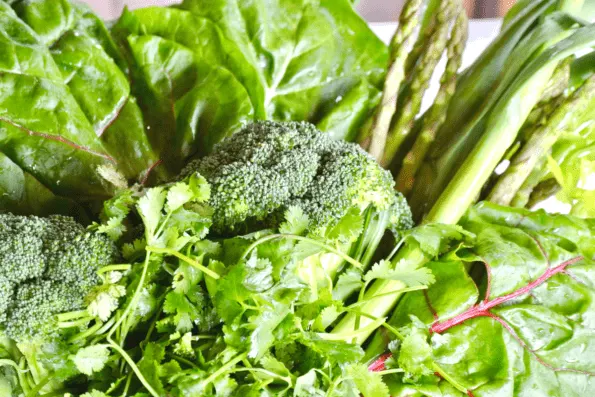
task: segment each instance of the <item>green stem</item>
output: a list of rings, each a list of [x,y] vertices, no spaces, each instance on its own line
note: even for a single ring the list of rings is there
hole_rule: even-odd
[[[130,387],[132,380],[133,372],[130,372],[126,378],[126,382],[124,386],[124,391],[123,389],[122,397],[126,397],[128,395],[128,391]]]
[[[289,377],[282,376],[278,374],[268,370],[260,368],[238,368],[228,371],[229,375],[233,373],[248,372],[261,373],[273,378],[276,378],[281,380],[288,384],[289,386],[293,386],[293,380]]]
[[[357,329],[348,330],[344,332],[322,333],[317,333],[317,335],[323,339],[331,341],[342,341],[349,342],[353,339],[355,339],[355,343],[359,343],[360,338],[365,335],[364,340],[375,330],[379,327],[385,324],[387,318],[381,318],[372,321],[364,327]],[[364,312],[359,312],[360,315],[364,314]],[[369,316],[366,314],[367,318]]]
[[[176,257],[181,260],[194,267],[216,280],[220,278],[220,275],[187,256],[180,253],[174,250],[166,248],[148,247],[145,249],[149,252],[152,252],[158,254],[163,254]]]
[[[445,71],[441,79],[441,86],[433,105],[423,120],[422,129],[410,152],[405,157],[400,172],[396,179],[396,186],[399,191],[406,195],[410,192],[413,187],[415,177],[429,150],[430,146],[435,140],[437,132],[445,122],[448,106],[455,92],[459,69],[462,64],[463,53],[466,45],[468,33],[468,21],[465,11],[459,7],[458,16],[454,23],[447,50],[448,59]]]
[[[246,352],[237,356],[228,362],[223,365],[216,371],[207,378],[202,382],[205,386],[211,383],[219,377],[227,372],[234,366],[248,357],[248,353]]]
[[[109,335],[107,338],[107,340],[110,346],[120,354],[128,364],[146,390],[154,397],[160,397],[160,396],[149,383],[144,377],[144,376],[132,358],[128,354],[125,350],[113,341]]]
[[[465,395],[468,395],[469,391],[469,390],[462,385],[444,371],[439,365],[434,362],[432,364],[432,369],[437,373],[445,380],[455,388],[460,391]]]
[[[403,369],[397,368],[396,369],[392,369],[381,371],[375,372],[378,374],[382,376],[398,373],[403,373],[404,371]]]
[[[23,373],[27,372],[26,370],[22,370],[16,362],[12,360],[6,359],[0,359],[0,367],[3,366],[9,366],[14,368],[17,372],[21,372]]]
[[[37,383],[37,385],[32,389],[29,392],[26,396],[29,397],[37,397],[40,395],[40,391],[53,379],[53,375],[47,375],[47,376]]]
[[[272,240],[285,238],[286,239],[301,241],[307,242],[324,249],[327,251],[337,255],[347,262],[359,269],[362,269],[364,266],[358,261],[343,253],[329,245],[313,239],[301,236],[288,234],[275,234],[263,237],[251,244],[244,252],[241,258],[244,261],[252,251],[257,247],[262,244]]]
[[[551,149],[562,133],[571,130],[580,124],[595,98],[595,75],[589,79],[566,100],[552,115],[548,123],[533,134],[519,153],[517,153],[507,171],[501,176],[488,197],[488,201],[503,205],[510,205],[516,193],[520,189],[539,161]]]
[[[83,318],[75,321],[63,322],[58,322],[58,328],[64,329],[69,328],[77,327],[86,325],[93,320],[94,320],[94,317],[88,316],[90,317]]]
[[[79,341],[79,340],[83,340],[93,335],[102,328],[104,324],[97,322],[97,323],[83,332],[79,333],[80,334],[75,335],[68,340],[69,343],[73,343]]]
[[[527,205],[528,208],[532,208],[536,205],[545,200],[557,194],[562,188],[558,182],[555,178],[550,178],[538,184],[532,192],[529,198]]]
[[[127,271],[131,269],[131,265],[129,264],[116,264],[114,265],[110,265],[99,269],[97,273],[100,275],[110,272],[115,271]]]
[[[89,315],[88,311],[86,310],[81,310],[79,311],[75,311],[56,315],[57,320],[61,322],[65,322],[70,320],[79,319],[82,317],[88,317]]]
[[[429,286],[419,286],[415,287],[404,288],[399,290],[391,291],[387,293],[372,296],[368,298],[364,298],[348,306],[349,308],[361,306],[365,305],[370,302],[374,300],[378,299],[392,295],[399,294],[403,294],[409,292],[417,291],[422,290],[427,290]]]
[[[192,368],[198,368],[198,366],[194,363],[186,358],[175,355],[171,355],[171,357],[175,360]]]

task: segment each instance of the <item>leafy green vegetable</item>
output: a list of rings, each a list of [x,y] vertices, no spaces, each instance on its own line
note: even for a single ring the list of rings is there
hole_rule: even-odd
[[[118,169],[129,179],[142,180],[159,158],[159,147],[155,153],[149,142],[139,110],[131,94],[127,76],[118,68],[114,54],[114,46],[101,21],[96,20],[85,6],[72,3],[68,0],[54,1],[19,2],[14,7],[20,18],[31,27],[50,50],[53,58],[62,75],[65,83],[97,136],[101,138],[104,148],[115,161]]]
[[[593,221],[563,216],[549,216],[542,212],[531,213],[525,210],[513,210],[485,203],[473,208],[460,224],[477,235],[473,244],[459,252],[445,255],[428,265],[438,281],[425,292],[411,292],[398,304],[390,323],[396,327],[411,326],[410,314],[414,313],[427,328],[415,350],[406,349],[405,342],[397,353],[399,366],[405,370],[404,362],[418,362],[425,356],[440,366],[448,378],[434,376],[432,372],[417,372],[422,376],[416,379],[396,376],[390,388],[393,396],[409,395],[415,389],[419,395],[429,396],[444,383],[450,382],[466,390],[468,395],[478,396],[487,393],[510,393],[516,397],[527,393],[545,395],[564,390],[568,395],[579,396],[593,393],[592,377],[594,369],[590,354],[590,341],[593,337],[588,313],[592,313],[592,262],[595,225]],[[467,270],[471,264],[481,270],[480,283],[468,275]],[[429,354],[419,350],[427,338]]]
[[[316,3],[280,1],[272,5],[211,1],[205,4],[192,1],[183,2],[181,9],[149,8],[124,13],[114,28],[115,34],[129,49],[133,74],[146,116],[152,129],[172,131],[172,137],[164,137],[164,142],[174,142],[173,155],[183,158],[197,153],[206,154],[213,144],[237,130],[243,121],[251,119],[310,120],[317,122],[335,138],[353,138],[377,100],[379,80],[383,73],[386,49],[354,12],[346,0]],[[217,101],[211,100],[213,93],[228,93]],[[282,15],[292,16],[284,22],[278,18]],[[256,36],[249,39],[251,31],[258,32]]]
[[[53,194],[52,191],[42,184],[33,176],[22,169],[5,155],[0,152],[0,207],[5,210],[17,214],[30,214],[40,216],[46,216],[54,214],[69,215],[74,216],[83,222],[86,218],[85,211],[73,201]]]
[[[0,145],[4,154],[26,171],[57,193],[71,194],[76,193],[81,197],[106,196],[114,189],[100,174],[99,167],[105,167],[112,161],[96,138],[94,131],[64,84],[59,70],[53,61],[49,50],[39,41],[34,32],[23,23],[6,3],[2,2],[0,6],[0,15],[8,33],[2,36],[3,60],[0,68],[3,72],[0,78],[1,91],[0,102]],[[31,108],[36,109],[35,116],[30,113]]]

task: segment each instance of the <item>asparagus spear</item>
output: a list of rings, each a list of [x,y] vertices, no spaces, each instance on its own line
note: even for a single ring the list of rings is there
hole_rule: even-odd
[[[515,157],[507,170],[500,178],[488,197],[488,200],[501,205],[509,205],[523,183],[527,179],[538,162],[552,147],[562,133],[575,126],[577,122],[585,112],[595,97],[595,76],[592,76],[563,103],[554,113],[548,123],[533,134],[527,143]]]
[[[532,192],[527,205],[528,208],[532,208],[539,203],[553,196],[558,193],[562,189],[558,182],[555,178],[551,178],[546,180],[539,183]]]
[[[570,82],[570,67],[574,57],[570,57],[560,64],[554,73],[539,103],[532,111],[520,134],[520,141],[524,142],[528,141],[531,135],[549,121],[551,115],[564,101],[566,97],[564,92],[569,88]]]
[[[434,103],[430,110],[423,120],[422,130],[411,150],[404,159],[402,168],[397,178],[397,189],[406,195],[411,191],[415,175],[427,153],[431,144],[434,140],[438,129],[444,124],[446,117],[446,113],[450,100],[454,94],[456,88],[457,74],[461,66],[463,53],[467,39],[468,31],[468,23],[467,16],[464,10],[460,8],[449,40],[447,52],[448,56],[448,60],[445,71],[441,79],[441,86]]]
[[[405,76],[404,67],[414,36],[414,31],[419,22],[418,11],[423,0],[408,0],[404,7],[400,17],[398,29],[392,39],[390,63],[386,77],[381,102],[374,119],[372,127],[371,142],[368,150],[370,154],[378,160],[382,158],[391,122],[397,106],[398,93]]]
[[[522,208],[527,206],[534,191],[548,172],[546,165],[546,158],[544,155],[538,162],[533,170],[515,194],[510,204],[513,207]]]
[[[442,56],[443,52],[447,45],[448,35],[452,17],[454,14],[456,6],[451,0],[445,0],[441,3],[435,18],[435,23],[425,39],[428,45],[425,51],[422,55],[416,68],[412,73],[412,77],[411,84],[407,93],[407,97],[402,105],[394,126],[391,131],[387,140],[384,156],[381,162],[384,165],[388,165],[405,139],[411,131],[416,117],[419,112],[424,94],[428,88],[434,71]]]
[[[518,74],[531,58],[545,47],[549,46],[548,42],[564,33],[563,27],[554,22],[543,21],[549,25],[543,28],[535,24],[541,16],[546,15],[554,4],[555,0],[536,0],[519,12],[509,25],[472,66],[462,73],[457,82],[457,89],[448,108],[446,121],[439,132],[415,178],[414,188],[408,198],[416,218],[421,219],[435,202],[462,163],[465,155],[477,143],[483,132],[483,126],[487,115]],[[538,35],[545,31],[552,31],[551,35]]]

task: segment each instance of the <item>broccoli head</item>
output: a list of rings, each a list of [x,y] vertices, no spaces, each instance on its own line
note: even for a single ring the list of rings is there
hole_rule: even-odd
[[[278,226],[286,210],[293,206],[300,207],[310,220],[311,229],[324,228],[335,224],[354,207],[364,210],[372,206],[378,210],[394,209],[391,221],[400,228],[412,225],[411,216],[409,208],[403,196],[395,190],[392,175],[356,144],[333,140],[330,136],[317,130],[315,126],[305,122],[281,122],[263,121],[245,126],[242,130],[218,144],[210,155],[192,162],[182,171],[182,178],[196,172],[204,176],[211,185],[214,229],[219,232],[230,232],[255,221],[273,227]]]
[[[55,315],[84,308],[85,296],[101,281],[97,273],[98,268],[117,262],[119,256],[117,248],[106,236],[90,232],[70,218],[59,216],[44,218],[6,214],[0,214],[0,327],[4,328],[7,335],[16,340],[30,336],[51,334],[55,329],[54,325]]]

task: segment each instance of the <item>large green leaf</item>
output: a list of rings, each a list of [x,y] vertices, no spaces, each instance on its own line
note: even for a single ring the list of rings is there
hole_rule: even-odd
[[[130,35],[127,39],[133,66],[133,75],[136,82],[136,93],[146,114],[146,119],[151,129],[157,132],[160,146],[165,148],[164,160],[178,170],[183,164],[183,160],[192,155],[208,153],[214,144],[241,127],[242,123],[252,119],[252,105],[245,89],[228,70],[221,67],[213,68],[197,61],[193,52],[186,47],[173,41],[156,36],[142,36]]]
[[[106,153],[91,126],[63,83],[60,72],[47,48],[39,42],[34,32],[20,20],[9,6],[0,2],[0,60],[0,123],[0,148],[4,154],[55,192],[65,194],[76,194],[83,198],[109,195],[113,187],[100,175],[99,168],[113,164],[113,160]]]
[[[37,180],[30,174],[24,171],[6,156],[0,152],[0,209],[11,212],[15,214],[31,214],[39,216],[46,216],[54,214],[71,215],[82,221],[86,219],[84,211],[75,203],[71,200],[54,195],[51,191]]]
[[[468,396],[558,396],[585,396],[595,394],[595,382],[591,379],[595,374],[595,288],[595,273],[592,260],[595,246],[595,221],[563,216],[552,216],[540,211],[535,213],[482,203],[470,211],[460,225],[477,235],[473,246],[445,256],[429,265],[437,280],[427,291],[410,293],[398,305],[391,323],[396,326],[413,326],[409,315],[413,314],[427,326],[433,361],[440,366],[450,380],[432,375],[420,377],[416,382],[401,376],[393,378],[392,396],[416,395],[435,396],[445,382],[469,390]],[[482,272],[474,271],[474,279],[466,271],[472,263]],[[451,391],[449,395],[465,395],[462,391]]]
[[[144,179],[146,175],[159,160],[159,151],[153,151],[145,130],[143,120],[135,102],[131,95],[127,76],[121,71],[116,62],[123,63],[105,29],[102,23],[90,13],[85,6],[74,4],[69,0],[38,0],[15,3],[14,8],[21,19],[34,29],[42,41],[50,48],[54,60],[61,72],[65,83],[108,153],[117,162],[117,169],[129,179]],[[157,167],[156,172],[163,171]]]
[[[187,1],[179,8],[148,8],[124,13],[113,29],[115,35],[130,51],[130,59],[139,97],[146,96],[141,103],[147,119],[161,130],[166,129],[174,138],[162,137],[169,142],[187,140],[189,130],[199,132],[203,142],[195,143],[194,151],[183,155],[205,152],[224,136],[234,132],[243,119],[310,120],[339,139],[353,139],[377,102],[378,92],[387,59],[386,48],[357,15],[348,1],[276,1],[272,3],[209,0],[201,2]],[[222,84],[232,93],[231,100],[215,99],[201,102],[213,108],[194,119],[179,121],[178,117],[185,117],[187,112],[176,113],[180,105],[171,106],[192,90],[194,96],[205,98],[213,95],[211,88]],[[182,68],[178,63],[180,56],[186,60],[182,64],[194,68],[179,81],[175,80],[171,67]],[[211,122],[215,109],[220,112],[225,109],[230,120],[225,123]],[[222,76],[207,84],[198,83],[214,76]],[[247,111],[246,92],[253,111]],[[230,111],[234,105],[238,110]]]
[[[345,111],[338,110],[344,118],[340,120],[329,116],[342,100],[354,101],[354,96],[367,103],[366,113],[377,103],[377,90],[387,62],[386,48],[370,30],[366,23],[355,13],[351,4],[346,0],[253,1],[255,2],[212,0],[207,1],[185,0],[182,7],[216,22],[226,36],[235,42],[251,65],[255,65],[256,79],[261,87],[258,91],[261,96],[255,97],[251,94],[256,109],[264,109],[266,117],[281,120],[296,120],[310,119],[316,123],[325,117],[324,129],[333,132],[339,138],[353,138],[362,123],[361,104],[355,103],[355,112],[347,118]],[[362,91],[362,82],[367,82],[366,91]],[[263,113],[256,112],[261,118]]]

